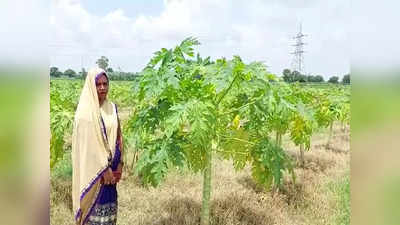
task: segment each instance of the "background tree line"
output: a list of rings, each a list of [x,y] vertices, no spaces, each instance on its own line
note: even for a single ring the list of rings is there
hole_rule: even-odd
[[[139,75],[139,73],[131,72],[114,71],[109,65],[109,60],[106,56],[102,56],[95,62],[100,68],[104,69],[111,80],[135,80]],[[284,69],[282,75],[283,81],[290,83],[297,82],[306,83],[321,83],[325,82],[325,81],[322,75],[304,75],[297,71],[292,71],[289,69]],[[86,79],[87,71],[83,67],[81,71],[77,72],[71,69],[68,69],[63,72],[56,67],[50,67],[50,77],[65,77],[79,79]],[[343,76],[341,81],[338,80],[341,79],[337,76],[333,76],[328,79],[327,83],[340,84],[338,83],[346,84],[350,84],[350,73]]]
[[[310,82],[321,83],[325,82],[325,81],[322,75],[304,75],[297,71],[292,71],[289,69],[284,69],[282,73],[282,77],[284,81],[289,83],[296,82]],[[340,82],[339,81],[339,77],[337,76],[333,76],[329,78],[327,82],[335,84],[341,83],[344,84],[350,84],[350,74],[345,74]]]
[[[133,72],[129,72],[115,71],[110,67],[109,66],[109,60],[106,56],[102,56],[95,62],[98,66],[106,71],[108,76],[111,80],[135,80],[139,75],[139,73]],[[58,69],[60,68],[52,66],[54,67],[50,67],[50,77],[55,78],[61,78],[61,77],[73,79],[85,79],[87,74],[87,72],[84,67],[83,69],[82,67],[81,71],[77,72],[72,69],[68,69],[63,72]]]

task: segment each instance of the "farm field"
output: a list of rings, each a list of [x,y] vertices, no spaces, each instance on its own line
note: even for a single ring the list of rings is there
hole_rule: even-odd
[[[122,180],[118,187],[119,197],[118,224],[314,224],[349,224],[350,218],[350,87],[341,85],[310,85],[288,84],[278,80],[275,75],[268,73],[263,64],[257,62],[246,64],[237,56],[230,60],[224,58],[211,62],[209,58],[193,57],[193,47],[198,43],[192,39],[187,39],[174,49],[162,49],[152,58],[137,81],[110,81],[109,99],[118,105],[123,129],[126,165]],[[51,126],[50,161],[51,171],[50,216],[51,224],[73,224],[71,193],[71,137],[73,116],[82,86],[83,80],[50,80],[50,104]]]
[[[211,224],[349,224],[350,218],[350,194],[349,190],[350,158],[349,129],[347,126],[343,132],[339,123],[335,125],[331,149],[324,146],[329,135],[327,130],[313,136],[311,150],[305,153],[306,168],[297,167],[295,171],[297,178],[296,185],[292,186],[289,180],[285,184],[286,191],[275,192],[266,192],[258,189],[256,184],[252,181],[249,167],[236,174],[231,161],[214,159],[213,163],[214,171],[214,184],[216,188],[212,190],[213,196],[211,200],[212,216]],[[176,170],[169,174],[164,183],[158,188],[146,188],[141,186],[138,178],[125,171],[123,179],[118,187],[119,197],[119,224],[199,224],[200,217],[202,178],[201,174],[193,174],[187,171],[180,171]],[[72,171],[70,157],[70,143],[66,134],[65,152],[62,158],[51,172],[50,218],[53,225],[73,224],[71,190],[71,177]],[[76,86],[78,90],[70,93],[78,93],[83,81],[52,80],[52,88]],[[126,91],[125,95],[129,94],[129,89],[133,82],[123,81],[112,81],[110,91],[119,87],[121,92]],[[126,121],[132,109],[126,105],[119,110],[123,125]],[[283,140],[285,147],[295,158],[298,153],[296,147],[287,140]],[[110,97],[117,105],[125,105],[116,98]],[[131,159],[134,151],[129,148],[127,157]],[[77,95],[72,98],[78,101]]]

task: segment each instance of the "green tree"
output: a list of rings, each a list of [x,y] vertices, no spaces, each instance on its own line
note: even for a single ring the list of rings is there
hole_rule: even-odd
[[[284,81],[290,83],[288,82],[293,82],[293,78],[292,73],[290,70],[291,69],[284,69],[282,75],[283,73],[283,79]]]
[[[343,76],[342,81],[343,84],[350,84],[350,74],[347,74]]]
[[[64,71],[64,75],[69,77],[72,78],[76,76],[76,72],[75,71],[71,69],[66,69],[68,70]]]
[[[337,76],[333,76],[329,78],[328,82],[330,83],[337,84],[339,81],[339,77]]]
[[[314,82],[324,82],[324,80],[323,76],[319,75],[316,75],[314,79]]]
[[[319,75],[308,75],[307,78],[307,82],[323,82],[323,77]]]
[[[99,58],[96,62],[96,63],[99,67],[100,68],[104,69],[105,71],[108,67],[109,63],[109,59],[107,57],[103,56],[100,57],[102,58]]]
[[[306,82],[307,80],[306,76],[297,71],[294,71],[292,72],[293,82]]]
[[[288,83],[297,82],[307,82],[310,78],[310,76],[308,76],[304,75],[299,72],[295,70],[296,71],[291,71],[288,69],[284,69],[282,74],[284,75],[282,77],[284,81]]]
[[[60,77],[62,74],[62,72],[57,69],[59,68],[55,67],[50,67],[50,76],[53,77]]]
[[[106,69],[106,72],[109,73],[113,73],[114,72],[112,68],[110,67]]]
[[[300,82],[304,82],[302,83],[307,82],[307,76],[302,74],[300,74],[298,82],[299,81]]]
[[[82,68],[81,72],[79,72],[80,77],[84,80],[85,80],[87,75],[87,70],[86,72],[85,68]]]

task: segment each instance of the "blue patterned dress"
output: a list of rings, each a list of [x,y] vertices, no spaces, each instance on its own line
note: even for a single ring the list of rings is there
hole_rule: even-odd
[[[117,193],[116,184],[105,185],[103,184],[95,204],[90,213],[90,215],[88,218],[87,225],[116,225],[118,204],[117,197],[118,197]],[[119,146],[117,143],[114,157],[111,166],[112,171],[116,171],[120,160],[121,154]]]
[[[86,224],[89,225],[116,225],[117,217],[118,202],[117,200],[118,196],[117,193],[116,184],[112,184],[108,185],[103,184],[100,189],[100,191],[95,204],[91,210]],[[115,153],[111,163],[111,167],[112,171],[116,171],[121,160],[121,153],[119,143],[117,138]],[[105,129],[104,121],[102,121],[104,130],[103,131],[107,139],[107,133]],[[117,116],[118,118],[118,111],[116,106],[115,107]]]

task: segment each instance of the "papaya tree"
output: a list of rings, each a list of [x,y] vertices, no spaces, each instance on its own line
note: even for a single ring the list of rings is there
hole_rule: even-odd
[[[345,131],[345,127],[347,123],[348,125],[350,121],[350,103],[347,101],[343,102],[342,103],[341,109],[339,113],[338,118],[341,123],[342,127],[342,131]]]
[[[285,95],[277,92],[282,89],[276,82],[263,84],[259,82],[259,88],[253,89],[257,84],[256,79],[249,82],[244,82],[235,89],[232,90],[230,95],[226,97],[229,108],[225,113],[226,123],[232,120],[228,127],[219,137],[222,137],[221,152],[224,158],[232,160],[234,168],[237,170],[243,169],[246,164],[250,164],[251,168],[252,176],[261,187],[265,189],[273,188],[278,189],[282,186],[283,171],[287,171],[292,175],[292,179],[295,179],[292,163],[289,157],[282,148],[281,143],[281,138],[287,129],[290,116],[290,104],[284,100]],[[276,136],[275,141],[270,138],[273,132]],[[275,77],[270,75],[269,79],[275,80]],[[276,121],[282,119],[282,122]]]
[[[319,127],[324,128],[329,128],[329,134],[326,146],[329,147],[333,133],[333,126],[335,121],[338,121],[342,110],[342,105],[341,98],[336,95],[336,90],[335,92],[331,91],[330,92],[326,91],[320,91],[316,95],[314,107],[316,111],[315,117],[317,121]]]
[[[212,61],[208,58],[202,59],[198,54],[195,58],[193,47],[200,44],[195,38],[187,38],[174,48],[157,51],[154,56],[142,71],[140,78],[134,87],[134,92],[138,101],[135,112],[132,116],[130,124],[135,132],[135,146],[142,151],[135,170],[140,174],[143,182],[155,186],[159,185],[171,167],[188,168],[194,172],[201,172],[203,176],[203,195],[201,215],[201,224],[209,224],[210,220],[211,172],[213,155],[219,154],[226,158],[232,158],[236,169],[242,169],[246,163],[253,163],[252,176],[265,184],[271,181],[271,175],[281,175],[274,168],[278,164],[280,170],[285,168],[280,164],[283,160],[273,161],[272,155],[282,150],[267,139],[260,138],[250,131],[250,123],[245,127],[241,125],[242,111],[254,106],[258,99],[262,98],[269,86],[269,81],[275,77],[268,73],[264,65],[258,62],[246,64],[236,55],[230,61],[224,58]],[[235,146],[235,142],[242,145]]]
[[[275,132],[276,138],[276,142],[280,147],[282,144],[282,136],[288,132],[296,110],[295,104],[296,104],[292,91],[289,85],[285,83],[281,83],[278,85],[274,85],[270,92],[265,96],[267,99],[265,112],[267,113],[267,120],[265,125]]]
[[[77,90],[82,89],[82,84],[79,82],[66,82],[58,83],[55,81],[50,81],[50,129],[51,133],[50,146],[50,168],[52,169],[63,156],[64,152],[65,139],[66,135],[72,133],[72,128],[74,115],[77,105],[79,96]]]
[[[296,146],[299,146],[300,154],[300,162],[301,166],[304,166],[304,151],[310,149],[311,145],[311,138],[317,127],[317,122],[315,118],[315,114],[312,103],[313,103],[314,96],[313,92],[306,88],[300,86],[295,84],[291,87],[293,92],[291,96],[292,101],[291,103],[295,105],[296,109],[293,111],[294,115],[290,124],[289,132],[291,140],[293,141]]]
[[[346,130],[344,129],[346,128],[344,127],[350,123],[350,94],[349,89],[343,88],[341,89],[337,89],[339,90],[335,93],[340,99],[340,109],[338,115],[338,119],[340,122],[342,126],[342,131]]]

